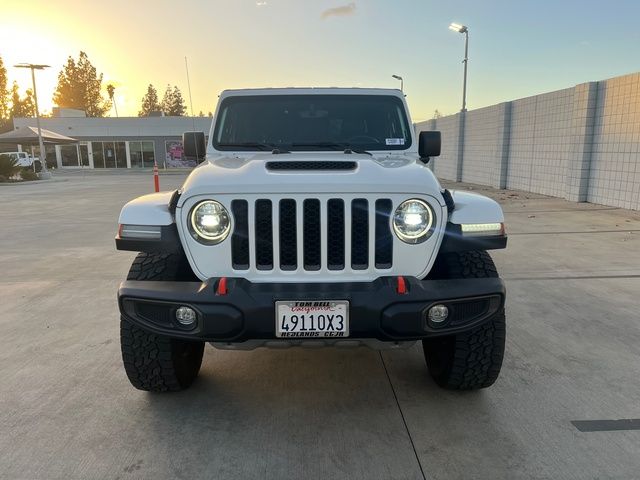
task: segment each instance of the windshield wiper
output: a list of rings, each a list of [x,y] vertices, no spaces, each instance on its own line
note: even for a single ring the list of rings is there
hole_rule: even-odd
[[[324,147],[329,148],[333,150],[343,150],[343,154],[350,154],[354,153],[359,154],[365,154],[373,156],[370,152],[362,149],[353,148],[348,144],[344,143],[330,142],[316,142],[312,143],[292,143],[291,146],[294,147],[318,147],[322,148]]]
[[[242,142],[240,143],[220,143],[217,145],[221,147],[232,148],[236,148],[257,149],[260,151],[272,151],[273,154],[290,153],[289,151],[283,148],[277,146],[273,144],[266,143],[252,142]]]

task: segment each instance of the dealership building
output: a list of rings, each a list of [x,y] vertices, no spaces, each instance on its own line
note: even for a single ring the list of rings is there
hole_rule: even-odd
[[[136,169],[153,167],[154,159],[160,168],[195,167],[195,160],[184,158],[181,139],[184,131],[203,131],[208,134],[212,119],[208,117],[174,117],[168,116],[87,118],[82,111],[63,109],[56,110],[52,118],[41,118],[41,128],[79,140],[77,144],[46,145],[47,164],[59,168],[95,168]],[[28,126],[36,127],[36,118],[17,118],[13,120],[14,128]],[[29,151],[30,147],[24,147],[24,151]],[[35,155],[39,156],[36,148]]]

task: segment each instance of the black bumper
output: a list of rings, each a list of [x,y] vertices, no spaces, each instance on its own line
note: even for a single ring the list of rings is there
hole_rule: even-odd
[[[420,280],[405,276],[406,293],[399,294],[396,277],[383,277],[372,282],[303,284],[281,283],[255,283],[239,278],[228,278],[227,293],[221,296],[215,292],[219,279],[211,279],[203,283],[185,282],[124,281],[118,291],[119,308],[123,316],[141,327],[159,334],[188,339],[211,341],[238,342],[254,339],[275,339],[275,301],[349,300],[349,338],[372,338],[384,341],[412,340],[455,333],[470,329],[486,321],[504,306],[505,294],[504,283],[498,278],[447,280]],[[193,307],[198,313],[197,325],[188,330],[175,320],[175,310],[182,305]],[[445,304],[450,312],[446,322],[436,328],[427,321],[427,311],[433,304]]]

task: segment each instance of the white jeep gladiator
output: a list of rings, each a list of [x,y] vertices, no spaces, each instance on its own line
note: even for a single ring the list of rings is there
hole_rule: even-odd
[[[440,153],[440,132],[414,132],[403,95],[399,90],[348,88],[231,89],[222,92],[207,140],[203,132],[186,132],[183,137],[185,156],[201,161],[179,190],[142,196],[126,204],[120,214],[116,248],[139,252],[118,292],[123,363],[130,382],[139,390],[174,391],[189,387],[200,370],[205,342],[222,349],[299,346],[367,346],[379,349],[408,347],[421,340],[429,373],[439,386],[454,389],[475,389],[491,386],[499,375],[505,347],[505,288],[487,251],[506,247],[503,212],[497,202],[477,194],[443,189],[426,163]]]

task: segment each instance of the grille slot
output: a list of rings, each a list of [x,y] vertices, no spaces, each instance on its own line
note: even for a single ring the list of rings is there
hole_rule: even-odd
[[[311,271],[320,270],[321,266],[321,242],[320,209],[320,201],[316,199],[306,199],[303,203],[303,238],[304,268]]]
[[[292,199],[282,199],[279,205],[279,220],[280,252],[280,268],[283,270],[296,270],[297,266],[297,237],[296,214],[296,201]]]
[[[352,221],[351,244],[351,265],[354,270],[364,270],[368,268],[369,262],[369,235],[368,202],[366,199],[356,199],[352,201],[351,210]]]
[[[342,270],[345,266],[345,222],[344,201],[341,199],[330,199],[327,204],[327,266],[329,270]]]
[[[303,270],[308,272],[329,271],[366,271],[374,269],[383,270],[392,269],[394,237],[390,227],[390,219],[393,209],[393,201],[387,198],[375,199],[357,198],[353,199],[331,198],[304,198],[303,199],[281,198],[273,201],[269,199],[234,200],[230,203],[235,227],[232,236],[231,255],[234,270],[249,270],[270,271],[276,269],[283,271]]]
[[[232,261],[233,268],[237,270],[248,270],[250,261],[249,256],[248,212],[248,202],[245,200],[233,200],[231,204],[231,208],[235,223],[235,227],[231,239]]]
[[[273,234],[272,211],[272,204],[271,200],[262,199],[255,202],[255,231],[256,267],[260,270],[269,270],[273,269]]]
[[[381,269],[389,269],[392,265],[393,245],[393,241],[390,223],[392,204],[391,200],[387,199],[378,199],[375,204],[375,267]]]

